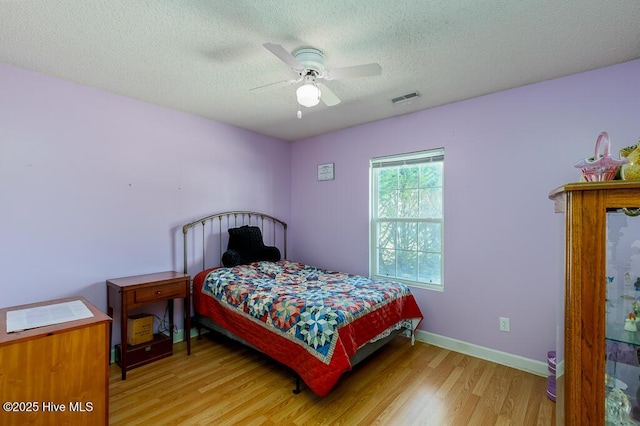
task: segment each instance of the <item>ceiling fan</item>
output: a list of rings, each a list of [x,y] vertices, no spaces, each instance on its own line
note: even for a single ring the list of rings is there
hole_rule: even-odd
[[[273,43],[264,43],[263,46],[289,66],[298,78],[269,84],[250,89],[254,90],[274,85],[291,85],[302,82],[296,91],[298,103],[303,106],[310,107],[317,105],[321,100],[328,106],[333,106],[340,103],[340,99],[324,84],[317,80],[337,80],[380,75],[382,70],[379,64],[373,63],[328,70],[323,66],[324,55],[321,50],[309,47],[298,49],[291,54],[281,45]],[[297,115],[301,117],[300,110]]]

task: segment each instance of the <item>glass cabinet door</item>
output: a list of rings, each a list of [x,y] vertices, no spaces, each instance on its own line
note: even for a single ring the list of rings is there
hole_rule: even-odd
[[[633,217],[626,214],[620,209],[607,212],[606,262],[605,347],[606,364],[605,387],[605,425],[640,425],[640,277],[640,217]]]

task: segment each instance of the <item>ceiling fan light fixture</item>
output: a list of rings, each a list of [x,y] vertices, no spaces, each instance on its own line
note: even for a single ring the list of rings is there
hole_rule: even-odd
[[[312,83],[308,83],[302,85],[296,90],[297,100],[300,105],[307,107],[312,107],[318,105],[321,95],[320,91],[318,87]]]

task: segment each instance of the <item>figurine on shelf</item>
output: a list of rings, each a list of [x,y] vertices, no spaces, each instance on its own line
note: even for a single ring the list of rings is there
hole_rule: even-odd
[[[629,318],[625,319],[624,329],[627,331],[633,332],[637,332],[638,331],[636,321],[636,315],[633,313],[629,313],[628,317]]]
[[[624,328],[626,331],[633,332],[637,332],[637,326],[635,320],[627,319],[625,321]]]
[[[605,402],[605,419],[607,424],[616,425],[635,425],[630,419],[629,414],[631,411],[631,405],[628,397],[620,388],[613,388],[607,396]]]

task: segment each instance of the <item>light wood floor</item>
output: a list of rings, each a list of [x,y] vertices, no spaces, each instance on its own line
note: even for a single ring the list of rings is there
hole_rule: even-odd
[[[200,341],[192,339],[192,356],[187,356],[185,342],[175,344],[173,356],[127,372],[127,380],[121,382],[119,366],[110,365],[110,425],[117,425],[315,425],[461,425],[555,425],[555,404],[546,397],[546,379],[496,364],[418,342],[412,347],[407,339],[400,337],[343,376],[332,392],[325,398],[318,397],[305,387],[299,395],[294,395],[295,378],[289,370],[259,354],[221,337],[211,339],[204,337]]]

